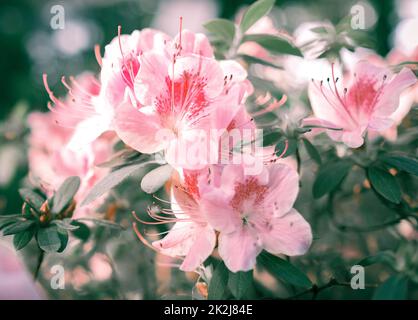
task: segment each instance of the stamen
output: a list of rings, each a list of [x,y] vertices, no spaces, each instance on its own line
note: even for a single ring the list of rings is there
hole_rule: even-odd
[[[96,60],[101,68],[102,65],[102,59],[100,51],[100,45],[98,44],[97,43],[94,47],[94,51]]]
[[[275,98],[274,101],[266,108],[261,110],[251,114],[253,115],[251,116],[256,117],[271,112],[277,109],[285,104],[287,100],[287,96],[285,95],[283,95],[281,99],[278,102]]]

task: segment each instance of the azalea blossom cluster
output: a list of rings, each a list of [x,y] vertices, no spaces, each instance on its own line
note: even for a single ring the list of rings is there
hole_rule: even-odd
[[[51,101],[49,114],[33,113],[28,120],[31,129],[29,157],[30,175],[33,181],[49,194],[53,193],[67,176],[81,177],[81,187],[76,196],[76,202],[82,201],[95,183],[110,173],[110,169],[99,166],[114,154],[114,146],[119,139],[128,147],[142,154],[160,154],[173,169],[170,180],[166,184],[169,201],[161,199],[162,206],[149,206],[148,215],[154,219],[152,223],[136,216],[137,220],[144,224],[168,224],[173,226],[162,239],[154,241],[150,246],[165,255],[182,259],[180,270],[191,271],[198,269],[215,250],[231,272],[251,270],[255,266],[257,257],[263,250],[276,255],[296,256],[305,254],[312,244],[312,233],[310,225],[294,207],[299,191],[299,175],[296,169],[280,159],[283,154],[261,144],[263,136],[246,107],[247,98],[255,93],[244,64],[236,59],[222,60],[216,59],[212,47],[206,35],[185,30],[180,27],[179,33],[173,38],[157,30],[146,29],[127,35],[118,34],[105,48],[104,57],[96,47],[96,56],[101,68],[99,78],[87,73],[75,78],[61,79],[69,94],[63,99],[57,98],[49,87],[46,74],[43,80]],[[416,76],[406,67],[397,74],[384,65],[361,59],[345,75],[334,63],[323,69],[324,79],[313,79],[307,84],[313,115],[303,119],[303,125],[313,127],[316,131],[325,130],[331,139],[353,149],[363,145],[366,135],[381,134],[398,123],[393,117],[398,108],[401,94],[416,83]],[[274,62],[265,50],[255,43],[248,42],[238,50]],[[264,18],[247,31],[248,34],[267,33],[276,35],[276,31]],[[75,214],[82,217],[93,213],[104,200],[97,200],[86,206],[77,207]],[[273,111],[282,104],[275,100],[261,114]],[[135,231],[144,243],[149,244],[136,224]]]

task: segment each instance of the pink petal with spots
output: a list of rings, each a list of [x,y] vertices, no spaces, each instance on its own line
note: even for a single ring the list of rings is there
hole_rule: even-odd
[[[301,214],[294,209],[292,209],[287,213],[279,217],[275,217],[271,219],[269,226],[264,228],[259,234],[262,240],[263,246],[268,252],[275,254],[283,254],[292,256],[305,254],[309,248],[312,242],[312,232],[310,226],[302,216]]]
[[[299,192],[299,177],[296,171],[290,167],[282,164],[273,164],[269,166],[269,175],[268,192],[264,201],[264,206],[274,206],[275,208],[274,212],[276,216],[282,216],[291,210]]]
[[[228,269],[234,272],[251,270],[255,265],[257,256],[262,250],[256,235],[247,228],[246,227],[242,227],[232,233],[221,233],[219,236],[219,245],[218,247],[219,253]]]
[[[182,31],[181,36],[181,48],[182,46],[181,54],[185,55],[189,54],[193,54],[208,57],[213,57],[213,50],[207,37],[207,36],[201,33],[194,33],[186,29]],[[173,41],[174,44],[178,44],[180,41],[180,35],[178,34]]]

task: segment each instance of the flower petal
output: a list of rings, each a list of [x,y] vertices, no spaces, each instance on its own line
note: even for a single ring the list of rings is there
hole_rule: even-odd
[[[223,233],[219,234],[219,248],[218,246],[219,253],[228,269],[234,272],[251,270],[255,265],[257,256],[262,250],[259,244],[259,241],[249,228],[243,227],[235,232],[227,234]]]
[[[296,171],[287,165],[279,164],[273,164],[269,166],[269,181],[268,185],[269,191],[264,201],[264,205],[267,207],[274,206],[275,208],[274,212],[275,216],[282,216],[291,210],[299,192],[299,177]]]
[[[374,108],[373,117],[386,117],[390,115],[395,112],[399,105],[400,96],[403,91],[417,82],[416,76],[414,74],[411,70],[407,68],[403,68],[400,73],[395,76],[384,88]]]
[[[263,246],[268,252],[275,254],[283,254],[291,256],[300,255],[304,254],[309,248],[312,242],[312,232],[309,224],[297,210],[291,209],[288,213],[280,217],[273,218],[268,228],[259,233],[262,240]]]
[[[153,113],[150,107],[144,107],[140,109],[135,109],[130,103],[126,103],[118,109],[115,121],[115,129],[117,134],[122,141],[139,152],[151,154],[163,150],[167,141],[158,138],[160,134],[162,134],[163,129],[161,128],[158,116]]]

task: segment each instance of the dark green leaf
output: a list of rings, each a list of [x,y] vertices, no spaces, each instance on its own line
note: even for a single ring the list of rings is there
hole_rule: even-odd
[[[393,266],[396,262],[396,258],[393,253],[388,251],[383,251],[385,252],[380,252],[375,255],[367,257],[363,259],[359,262],[357,264],[365,267],[371,265],[378,263],[388,264],[386,265]]]
[[[301,51],[296,47],[287,39],[276,35],[264,34],[251,34],[243,37],[242,42],[249,42],[247,41],[255,42],[273,54],[287,54],[291,55],[302,56]]]
[[[371,185],[376,192],[388,200],[395,203],[400,203],[401,197],[401,190],[398,182],[395,177],[388,172],[376,167],[369,167],[367,170],[367,175]]]
[[[86,198],[81,203],[82,206],[86,205],[90,203],[110,190],[118,185],[126,179],[131,176],[139,172],[139,170],[148,164],[157,163],[156,161],[150,161],[146,162],[140,163],[119,168],[109,174],[97,183],[90,191]]]
[[[317,164],[321,165],[322,162],[320,154],[317,149],[308,139],[304,138],[302,140],[304,144],[306,150],[309,155]]]
[[[373,300],[403,300],[407,298],[408,284],[408,279],[401,275],[394,275],[389,277],[385,282],[376,289],[373,296]]]
[[[168,164],[159,167],[147,173],[143,178],[141,182],[141,189],[145,192],[149,194],[155,193],[157,191],[162,187],[163,187],[167,180],[171,177],[173,170],[173,168]]]
[[[282,136],[282,132],[278,129],[274,129],[273,127],[273,129],[265,131],[264,135],[263,136],[263,147],[270,146],[277,144],[279,140]]]
[[[137,162],[141,161],[141,154],[136,151],[137,150],[129,149],[123,149],[114,154],[111,159],[97,165],[97,167],[106,168],[112,168]]]
[[[251,287],[253,284],[253,271],[243,272],[239,271],[241,272],[232,273],[234,272],[229,272],[228,284],[228,287],[231,292],[236,299],[243,299],[247,292]]]
[[[229,272],[224,263],[221,260],[218,264],[213,273],[211,280],[209,284],[208,293],[208,299],[213,300],[221,300],[225,299],[228,295],[228,274]]]
[[[62,252],[64,251],[67,246],[69,238],[67,230],[58,229],[58,234],[60,241],[61,245],[57,252],[61,253]]]
[[[13,241],[14,247],[17,251],[22,249],[23,248],[29,243],[32,238],[34,234],[34,228],[30,228],[25,231],[14,235]]]
[[[24,231],[30,228],[35,222],[30,220],[26,220],[24,221],[18,221],[8,226],[3,229],[3,234],[4,236],[16,234]]]
[[[81,218],[76,221],[90,221],[96,224],[97,225],[109,228],[116,229],[125,229],[125,228],[121,226],[121,225],[111,221],[107,220],[103,220],[91,218]]]
[[[33,209],[38,210],[40,209],[45,200],[43,197],[34,191],[30,189],[26,188],[21,188],[23,189],[19,189],[19,193],[23,200],[30,205]]]
[[[22,216],[22,214],[6,214],[4,215],[0,214],[0,220],[6,220],[10,219],[21,218]]]
[[[76,237],[84,241],[85,241],[89,238],[90,234],[90,230],[88,226],[85,224],[81,222],[77,221],[72,221],[71,224],[78,227],[76,230],[72,230],[72,234]]]
[[[37,241],[39,246],[43,251],[48,252],[57,252],[61,247],[61,240],[58,232],[58,228],[54,225],[46,228],[40,228],[37,233]]]
[[[9,226],[15,223],[18,220],[12,219],[1,219],[0,222],[0,231],[8,226]]]
[[[352,166],[351,162],[341,160],[337,162],[332,162],[321,166],[313,184],[313,194],[315,198],[319,198],[328,193],[334,190],[344,179],[350,170]]]
[[[414,175],[418,175],[418,161],[415,159],[409,157],[397,155],[389,155],[381,158],[382,161],[398,169]]]
[[[240,24],[240,28],[243,34],[260,19],[264,16],[268,14],[274,6],[275,0],[259,0],[254,3],[250,6],[249,7],[244,14]]]
[[[69,177],[64,181],[55,194],[52,201],[53,202],[51,211],[55,214],[58,214],[64,211],[72,202],[74,197],[78,190],[80,186],[80,182],[81,182],[79,177]]]
[[[215,19],[209,21],[203,25],[211,34],[215,35],[224,40],[229,44],[233,42],[235,35],[235,27],[234,23],[228,20],[224,19]]]
[[[264,268],[275,277],[278,279],[299,287],[311,287],[312,284],[309,278],[301,271],[289,262],[278,257],[270,254],[266,252],[262,252],[257,259],[258,264]]]
[[[53,224],[57,225],[58,228],[64,230],[73,231],[79,228],[78,226],[72,224],[72,220],[70,219],[66,219],[62,220],[56,220],[52,221],[52,225]]]
[[[265,66],[272,67],[278,69],[282,69],[284,68],[276,64],[260,58],[248,55],[243,54],[239,54],[238,57],[243,59],[246,63],[251,64],[259,64]]]

